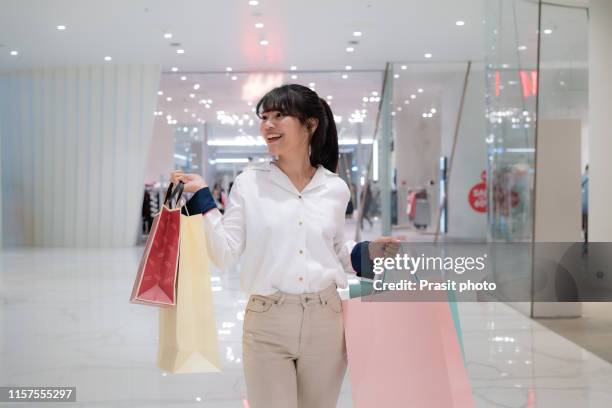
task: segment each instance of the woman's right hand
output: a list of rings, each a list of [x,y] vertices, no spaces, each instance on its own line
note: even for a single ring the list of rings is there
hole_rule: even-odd
[[[192,173],[185,174],[182,170],[176,170],[171,173],[171,183],[176,184],[181,180],[184,184],[184,192],[192,193],[197,191],[208,186],[203,177],[198,174]]]

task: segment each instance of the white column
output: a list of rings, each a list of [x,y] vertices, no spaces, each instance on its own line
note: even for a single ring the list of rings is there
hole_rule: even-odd
[[[145,163],[150,144],[161,69],[155,65],[105,65],[61,68],[45,68],[9,73],[2,80],[3,84],[0,96],[0,120],[3,124],[2,172],[11,177],[3,179],[5,222],[5,244],[33,246],[82,247],[112,247],[133,245],[136,241],[142,203]]]
[[[590,19],[589,24],[589,161],[589,240],[593,242],[602,241],[612,241],[612,218],[610,211],[612,200],[612,184],[609,179],[612,172],[612,162],[610,158],[612,151],[612,69],[612,48],[609,43],[612,38],[612,0],[591,0],[589,10]]]

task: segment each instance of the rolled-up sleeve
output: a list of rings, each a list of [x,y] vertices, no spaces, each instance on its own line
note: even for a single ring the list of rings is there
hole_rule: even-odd
[[[207,247],[209,255],[213,263],[222,270],[227,270],[237,262],[245,247],[246,226],[245,217],[244,199],[241,193],[239,178],[237,178],[229,196],[224,214],[219,211],[208,188],[199,189],[187,204],[187,210],[191,214],[202,213],[204,217],[204,227],[207,240]]]

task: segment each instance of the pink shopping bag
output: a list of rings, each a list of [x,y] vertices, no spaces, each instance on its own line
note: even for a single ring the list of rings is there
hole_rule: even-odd
[[[449,305],[445,302],[400,302],[364,301],[358,298],[343,301],[343,310],[349,372],[354,408],[390,407],[469,408],[474,406],[471,390]]]

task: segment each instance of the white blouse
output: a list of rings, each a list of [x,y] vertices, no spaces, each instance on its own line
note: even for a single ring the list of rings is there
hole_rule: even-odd
[[[248,294],[270,295],[278,290],[294,294],[310,293],[322,290],[334,282],[342,289],[348,286],[346,272],[354,273],[351,263],[350,254],[355,242],[345,241],[343,233],[346,207],[350,198],[349,188],[338,175],[320,166],[307,186],[300,193],[285,173],[272,163],[265,163],[249,167],[236,178],[223,215],[216,209],[206,212],[204,218],[209,254],[212,260],[219,268],[226,270],[242,257],[241,289]]]

